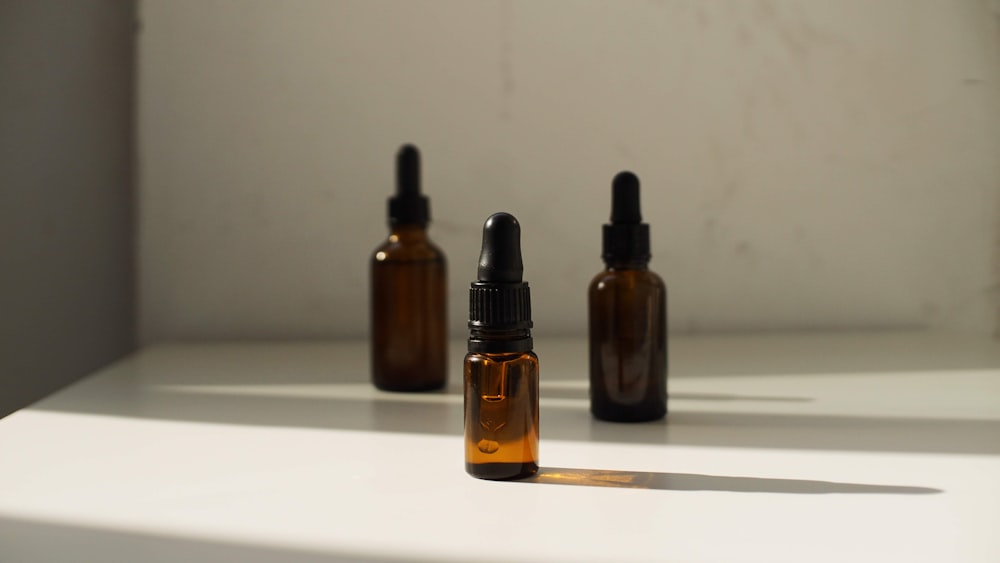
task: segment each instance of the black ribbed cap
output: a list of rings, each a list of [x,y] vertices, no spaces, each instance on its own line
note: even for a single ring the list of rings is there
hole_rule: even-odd
[[[390,225],[414,225],[425,226],[429,223],[430,217],[429,202],[427,197],[422,195],[420,191],[420,155],[418,150],[413,144],[406,144],[400,148],[397,154],[396,165],[396,194],[388,199],[388,216]]]
[[[491,215],[484,224],[482,246],[478,270],[478,280],[472,283],[470,288],[469,327],[473,333],[469,340],[469,351],[493,353],[520,352],[531,350],[533,341],[530,336],[531,318],[530,290],[528,284],[522,280],[523,268],[520,245],[520,225],[513,215],[501,212]]]
[[[615,176],[612,187],[612,207],[610,223],[603,226],[603,242],[602,257],[606,264],[629,262],[648,262],[650,258],[650,244],[649,225],[642,222],[640,209],[639,180],[632,172],[624,171]]]

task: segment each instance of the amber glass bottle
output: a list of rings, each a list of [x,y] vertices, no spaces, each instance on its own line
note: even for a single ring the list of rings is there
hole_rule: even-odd
[[[610,421],[635,422],[660,419],[667,413],[667,353],[666,286],[659,276],[648,269],[649,255],[649,226],[641,221],[638,178],[630,172],[623,172],[614,177],[611,222],[603,227],[603,253],[606,269],[595,277],[589,287],[589,332],[591,413],[597,418]]]
[[[489,217],[484,225],[482,250],[478,271],[478,281],[471,283],[468,352],[464,364],[465,456],[467,473],[477,478],[498,480],[527,477],[537,472],[539,429],[538,388],[539,361],[532,350],[530,292],[527,282],[522,281],[523,269],[520,248],[520,227],[513,215],[498,213]]]
[[[420,193],[420,158],[417,149],[410,144],[400,148],[397,158],[397,192],[388,202],[390,233],[388,240],[379,246],[373,254],[370,273],[371,359],[373,384],[380,389],[392,391],[417,391],[443,388],[447,379],[447,280],[445,255],[428,237],[429,207],[427,198]]]

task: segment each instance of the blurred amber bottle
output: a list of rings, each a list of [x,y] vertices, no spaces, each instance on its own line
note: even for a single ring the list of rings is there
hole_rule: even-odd
[[[539,361],[532,350],[530,292],[529,285],[521,280],[523,269],[520,248],[520,228],[516,218],[506,213],[498,213],[489,217],[484,225],[482,250],[478,271],[478,281],[471,283],[470,297],[468,353],[464,365],[465,445],[466,470],[472,476],[484,479],[513,479],[533,475],[538,469],[539,414],[538,401]]]
[[[588,291],[591,413],[597,418],[610,421],[635,422],[660,419],[667,413],[667,353],[666,286],[659,276],[648,269],[650,254],[648,225],[641,222],[638,179],[631,172],[623,172],[614,177],[611,222],[603,227],[603,253],[606,269],[593,279]]]
[[[416,391],[438,389],[445,386],[447,379],[447,287],[446,261],[444,254],[427,236],[427,227],[430,217],[428,199],[420,193],[420,154],[413,145],[404,145],[397,155],[397,192],[388,202],[390,234],[387,240],[377,248],[372,257],[370,275],[371,285],[370,302],[372,383],[380,389],[394,391]]]

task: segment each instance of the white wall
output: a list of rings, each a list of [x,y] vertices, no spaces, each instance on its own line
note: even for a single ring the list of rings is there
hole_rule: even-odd
[[[125,0],[7,0],[0,2],[0,417],[24,406],[133,350],[135,340],[134,255],[132,155],[135,3]]]
[[[362,336],[367,328],[367,259],[385,233],[385,200],[392,188],[392,159],[400,142],[417,142],[425,155],[425,187],[432,199],[432,234],[450,256],[452,330],[463,333],[468,284],[475,273],[482,221],[492,211],[509,210],[521,219],[538,334],[584,333],[586,283],[600,268],[600,226],[608,216],[610,178],[621,169],[633,169],[643,181],[644,212],[653,230],[653,265],[669,282],[672,328],[681,331],[919,326],[991,332],[997,323],[1000,208],[1000,11],[991,0],[699,1],[387,1],[145,0],[141,5],[139,96],[141,336],[146,341],[205,338]]]

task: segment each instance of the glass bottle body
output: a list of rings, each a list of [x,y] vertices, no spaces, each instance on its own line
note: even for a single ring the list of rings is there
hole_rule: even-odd
[[[636,422],[660,419],[667,413],[667,357],[666,286],[660,277],[646,268],[644,264],[624,264],[617,267],[612,266],[594,278],[588,290],[590,389],[591,412],[598,419],[621,422]]]
[[[539,416],[538,397],[538,358],[532,351],[508,353],[469,353],[464,361],[465,451],[466,471],[474,477],[486,479],[515,479],[533,475],[538,469]]]
[[[387,241],[377,248],[371,260],[371,291],[370,298],[372,383],[380,389],[394,391],[414,391],[438,389],[445,386],[447,379],[447,281],[446,262],[443,252],[428,239],[425,227],[417,225],[394,226]]]

